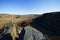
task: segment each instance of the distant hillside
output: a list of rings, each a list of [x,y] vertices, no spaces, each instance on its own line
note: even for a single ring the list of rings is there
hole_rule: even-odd
[[[39,16],[37,15],[38,16],[34,15],[17,15],[5,14],[0,14],[0,30],[3,26],[3,25],[12,21],[16,23],[20,21],[30,21],[35,18]]]

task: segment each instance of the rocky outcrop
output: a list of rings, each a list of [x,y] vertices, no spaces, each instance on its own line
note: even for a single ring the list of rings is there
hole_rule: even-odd
[[[33,27],[39,30],[45,34],[53,36],[56,35],[58,35],[59,37],[60,33],[60,12],[53,12],[49,13],[45,13],[37,18],[32,20],[34,21],[30,24],[33,26]]]

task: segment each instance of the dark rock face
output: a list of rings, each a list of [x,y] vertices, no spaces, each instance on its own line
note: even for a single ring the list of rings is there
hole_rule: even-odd
[[[0,40],[12,40],[12,38],[10,34],[7,34],[3,36]]]
[[[35,19],[32,20],[34,21],[30,24],[35,28],[48,35],[54,36],[55,35],[60,35],[60,12],[53,12],[49,13],[46,13],[42,15]]]

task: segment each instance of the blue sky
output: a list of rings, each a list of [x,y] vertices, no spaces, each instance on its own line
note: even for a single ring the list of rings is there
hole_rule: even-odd
[[[40,14],[48,12],[60,11],[60,0],[0,0],[0,13],[15,14]]]

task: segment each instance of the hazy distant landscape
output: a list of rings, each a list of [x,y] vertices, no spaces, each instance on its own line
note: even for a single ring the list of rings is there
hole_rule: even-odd
[[[38,17],[38,15],[33,15],[35,14],[31,15],[17,15],[5,14],[0,14],[0,30],[3,26],[3,25],[12,21],[16,23],[22,21],[30,21],[36,17]]]

